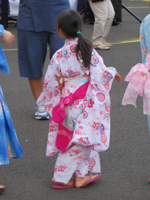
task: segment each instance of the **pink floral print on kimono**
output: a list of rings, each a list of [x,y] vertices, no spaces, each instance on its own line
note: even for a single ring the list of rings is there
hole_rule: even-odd
[[[37,105],[45,105],[46,108],[51,117],[52,113],[54,107],[59,104],[61,96],[56,76],[61,77],[66,77],[69,81],[65,82],[63,90],[66,92],[66,96],[70,94],[75,92],[80,86],[89,81],[88,88],[84,99],[74,100],[72,105],[66,105],[66,115],[65,119],[66,127],[70,127],[71,131],[73,127],[73,135],[71,140],[68,146],[69,148],[73,144],[81,145],[85,147],[91,147],[95,151],[101,152],[106,150],[109,148],[110,136],[110,98],[109,93],[114,78],[116,74],[115,68],[111,67],[108,68],[104,65],[102,57],[93,49],[92,53],[91,62],[90,68],[88,69],[83,66],[83,62],[81,56],[77,57],[74,51],[79,39],[67,39],[64,46],[56,52],[52,58],[49,66],[46,73],[45,78],[44,90],[37,101]],[[59,124],[53,121],[50,121],[48,137],[46,155],[50,156],[60,151],[55,145],[56,141],[57,134],[59,129]]]

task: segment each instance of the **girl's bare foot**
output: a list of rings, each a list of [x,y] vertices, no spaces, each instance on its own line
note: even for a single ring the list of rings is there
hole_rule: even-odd
[[[0,189],[4,188],[5,186],[4,185],[0,185]]]
[[[87,184],[94,181],[95,180],[100,177],[100,174],[93,175],[91,174],[90,176],[80,177],[76,177],[75,175],[75,187],[79,188],[83,186],[87,183]]]
[[[0,185],[0,196],[5,190],[5,186],[4,185]]]

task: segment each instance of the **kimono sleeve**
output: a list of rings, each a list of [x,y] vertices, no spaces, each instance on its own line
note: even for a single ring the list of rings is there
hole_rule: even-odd
[[[48,67],[46,72],[44,84],[43,91],[38,99],[36,103],[37,103],[38,106],[45,106],[46,109],[50,116],[51,116],[52,110],[59,102],[60,100],[60,92],[59,88],[58,83],[55,76],[61,76],[61,71],[59,67],[58,66],[58,61],[54,59],[56,58],[54,57],[53,57]]]
[[[116,69],[112,67],[106,67],[104,64],[102,57],[94,50],[93,51],[91,63],[92,64],[90,69],[91,73],[91,78],[92,82],[97,82],[99,85],[99,83],[103,85],[105,85],[109,84],[109,89],[110,89],[114,78],[116,74]]]

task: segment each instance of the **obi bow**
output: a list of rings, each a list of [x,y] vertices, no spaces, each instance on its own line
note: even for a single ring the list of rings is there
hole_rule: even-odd
[[[55,144],[57,148],[63,152],[65,152],[66,149],[72,137],[73,131],[73,127],[67,126],[69,127],[65,126],[68,124],[63,125],[63,123],[65,119],[66,115],[65,109],[65,105],[72,105],[74,101],[74,100],[83,99],[84,99],[86,94],[89,83],[89,80],[88,82],[79,87],[74,93],[70,93],[68,96],[62,97],[61,98],[59,104],[53,108],[52,112],[52,116],[51,121],[53,121],[59,124],[58,132],[57,135],[56,142]]]
[[[145,65],[141,63],[139,63],[133,67],[131,69],[128,75],[126,76],[125,81],[129,82],[129,83],[124,94],[122,101],[122,105],[132,104],[133,105],[136,107],[136,100],[138,95],[142,96],[143,98],[143,113],[146,114],[150,113],[150,104],[149,106],[150,98],[149,88],[150,84],[150,54],[147,55],[146,63]]]

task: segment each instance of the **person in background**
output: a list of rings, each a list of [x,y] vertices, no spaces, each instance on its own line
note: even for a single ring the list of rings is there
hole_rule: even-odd
[[[85,1],[85,6],[84,15],[83,22],[86,24],[94,24],[95,19],[94,16],[93,12],[92,12],[90,4],[88,0]]]
[[[111,2],[111,0],[89,0],[90,5],[92,10],[94,14],[95,20],[94,24],[93,39],[93,47],[97,49],[105,50],[109,50],[112,45],[106,41],[106,38],[109,32],[112,25],[113,20],[115,15],[115,12],[113,6]]]
[[[56,19],[59,13],[64,10],[70,9],[70,5],[69,0],[48,0],[50,1],[44,0],[41,1],[37,0],[20,0],[19,8],[19,12],[17,21],[18,43],[18,56],[20,75],[23,77],[27,77],[29,82],[30,87],[35,100],[36,101],[40,95],[42,91],[43,87],[43,69],[47,51],[47,44],[50,49],[50,59],[54,53],[61,47],[62,47],[64,43],[64,39],[59,37],[56,32]],[[35,117],[37,119],[49,119],[49,116],[44,106],[37,106],[36,104],[36,108]]]

